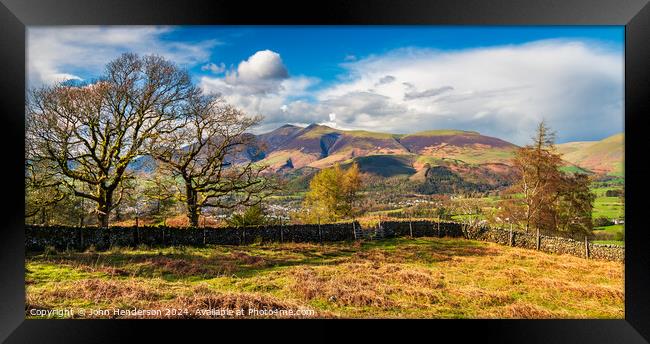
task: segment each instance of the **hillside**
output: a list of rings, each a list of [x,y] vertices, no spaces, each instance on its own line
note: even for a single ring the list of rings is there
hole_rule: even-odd
[[[313,124],[305,128],[292,126],[290,135],[284,133],[289,130],[286,125],[284,131],[276,133],[277,130],[270,133],[260,135],[259,139],[267,146],[267,158],[261,161],[276,170],[283,167],[289,162],[295,168],[300,168],[306,166],[317,168],[322,168],[331,166],[335,163],[358,157],[383,154],[405,154],[409,152],[395,139],[395,135],[389,134],[364,131],[344,131],[317,124]]]
[[[445,193],[463,190],[491,190],[508,184],[512,179],[512,172],[509,163],[516,145],[500,139],[482,135],[478,132],[455,130],[430,130],[407,135],[356,130],[341,130],[322,125],[313,124],[304,128],[288,125],[258,136],[265,157],[259,163],[268,165],[270,169],[289,176],[294,175],[290,170],[299,171],[303,169],[318,169],[327,168],[339,162],[344,168],[354,162],[359,165],[361,172],[382,177],[407,176],[411,182],[425,185],[419,189],[424,193]],[[429,186],[440,183],[449,184],[450,187],[441,188]]]
[[[580,167],[594,172],[617,176],[623,176],[624,158],[624,134],[620,133],[611,136],[599,141],[583,142],[571,142],[557,145],[558,151],[564,154],[562,158]]]
[[[437,158],[458,160],[470,164],[493,163],[497,162],[502,163],[509,163],[513,152],[518,146],[497,138],[482,135],[476,132],[471,131],[449,130],[434,130],[415,133],[416,134],[405,135],[400,138],[400,143],[411,152],[424,156]]]
[[[424,186],[422,190],[451,192],[455,190],[491,190],[508,184],[512,179],[512,172],[509,165],[515,145],[500,139],[482,135],[477,132],[456,130],[430,130],[407,135],[356,130],[342,130],[318,124],[303,127],[287,124],[269,132],[257,135],[250,145],[228,159],[236,164],[251,161],[270,167],[269,171],[281,174],[293,185],[306,187],[310,178],[318,170],[340,163],[344,168],[356,162],[362,172],[380,177],[402,176],[417,184],[434,184],[441,183],[453,185],[443,188]],[[147,155],[136,159],[128,168],[149,173],[155,168],[156,163]]]
[[[482,135],[476,132],[453,130],[435,130],[406,135],[363,131],[359,130],[351,131],[340,130],[321,125],[313,124],[305,128],[286,125],[269,133],[258,135],[261,142],[265,142],[267,158],[261,161],[279,169],[290,159],[295,169],[305,166],[321,168],[330,166],[337,162],[341,162],[359,157],[375,155],[412,155],[416,158],[425,157],[456,160],[466,164],[499,163],[508,163],[516,146],[500,139]]]

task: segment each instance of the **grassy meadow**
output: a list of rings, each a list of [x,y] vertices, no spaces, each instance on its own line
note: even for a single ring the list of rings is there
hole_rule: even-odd
[[[612,220],[624,218],[624,204],[620,197],[608,197],[605,195],[607,191],[620,189],[620,187],[610,186],[597,186],[592,188],[592,192],[596,195],[592,217],[594,219],[602,217]],[[595,227],[593,232],[595,236],[595,243],[605,244],[624,245],[624,240],[620,240],[624,237],[625,228],[623,224],[611,224],[613,225]]]
[[[27,318],[35,318],[29,312],[33,309],[173,309],[177,312],[154,317],[187,318],[219,317],[199,312],[206,309],[285,309],[310,311],[291,315],[268,315],[272,317],[365,318],[624,318],[624,268],[622,262],[593,261],[567,255],[555,255],[483,242],[446,238],[400,238],[379,241],[318,244],[268,244],[262,245],[153,248],[115,248],[102,252],[56,252],[49,250],[43,253],[28,255],[26,263]],[[65,317],[108,318],[123,317],[103,313],[80,315],[76,313]]]

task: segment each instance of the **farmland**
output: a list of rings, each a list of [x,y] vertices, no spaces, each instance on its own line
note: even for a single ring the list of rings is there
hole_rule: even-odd
[[[401,238],[378,241],[319,244],[268,244],[264,245],[150,248],[115,248],[102,252],[57,252],[50,250],[26,257],[27,317],[31,309],[180,309],[188,312],[158,317],[209,317],[197,309],[276,309],[311,310],[310,314],[295,317],[398,318],[623,318],[624,276],[622,262],[593,261],[571,256],[549,254],[483,242],[446,238]],[[104,318],[115,316],[103,313],[83,316]]]

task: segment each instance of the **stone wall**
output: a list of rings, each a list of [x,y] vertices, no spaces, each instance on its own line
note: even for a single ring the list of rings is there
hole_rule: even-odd
[[[539,250],[544,252],[558,254],[566,254],[593,259],[620,261],[624,261],[625,252],[625,248],[617,245],[609,245],[595,244],[588,241],[587,246],[584,241],[578,241],[570,238],[552,237],[539,235]],[[499,229],[483,227],[472,231],[467,231],[465,236],[469,239],[493,242],[505,245],[510,245],[516,247],[531,249],[537,249],[537,235],[533,234],[529,234],[521,231],[513,231],[511,240],[511,231]]]
[[[198,246],[207,244],[230,245],[241,245],[255,243],[278,242],[325,242],[355,240],[354,228],[360,228],[358,223],[338,223],[340,224],[266,226],[237,228],[233,227],[225,228],[120,227],[112,227],[108,229],[25,225],[26,249],[30,251],[39,251],[51,246],[61,250],[68,249],[82,250],[92,246],[98,249],[105,249],[111,246],[162,246],[179,245]],[[470,230],[461,223],[425,221],[382,221],[383,237],[461,237],[530,249],[537,249],[537,236],[519,231],[511,231],[486,227]],[[594,259],[624,261],[625,248],[613,245],[602,245],[590,243],[585,248],[585,242],[566,238],[539,236],[539,251],[558,254],[567,254]],[[377,229],[363,229],[373,231]]]
[[[391,221],[389,222],[382,222],[382,226],[389,237],[393,236],[398,237],[410,236],[417,237],[463,237],[462,224],[449,222],[415,221]]]
[[[137,246],[141,244],[152,246],[162,246],[181,245],[196,246],[208,244],[231,245],[238,245],[269,242],[320,242],[354,240],[353,223],[342,224],[300,225],[245,227],[213,228],[134,227],[112,227],[108,229],[53,226],[38,226],[26,225],[26,249],[33,251],[38,251],[50,246],[59,249],[85,249],[92,246],[98,249],[103,249],[113,246]]]

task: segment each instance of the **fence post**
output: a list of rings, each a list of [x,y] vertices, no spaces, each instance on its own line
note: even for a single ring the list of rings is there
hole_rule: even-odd
[[[409,221],[410,234],[411,238],[413,238],[413,234],[412,223],[413,222]]]
[[[588,237],[586,235],[585,237],[585,255],[586,259],[589,259],[590,254],[589,249]]]
[[[355,223],[353,220],[352,225],[353,233],[353,237],[355,241],[357,240],[356,231]]]
[[[319,223],[318,232],[319,236],[319,240],[321,244],[323,243],[322,232],[322,230],[320,225]]]
[[[539,250],[540,250],[540,233],[539,228],[537,228],[536,237],[536,249]]]
[[[206,245],[206,235],[207,237],[206,233],[207,235],[206,230],[206,228],[203,228],[203,245]]]

